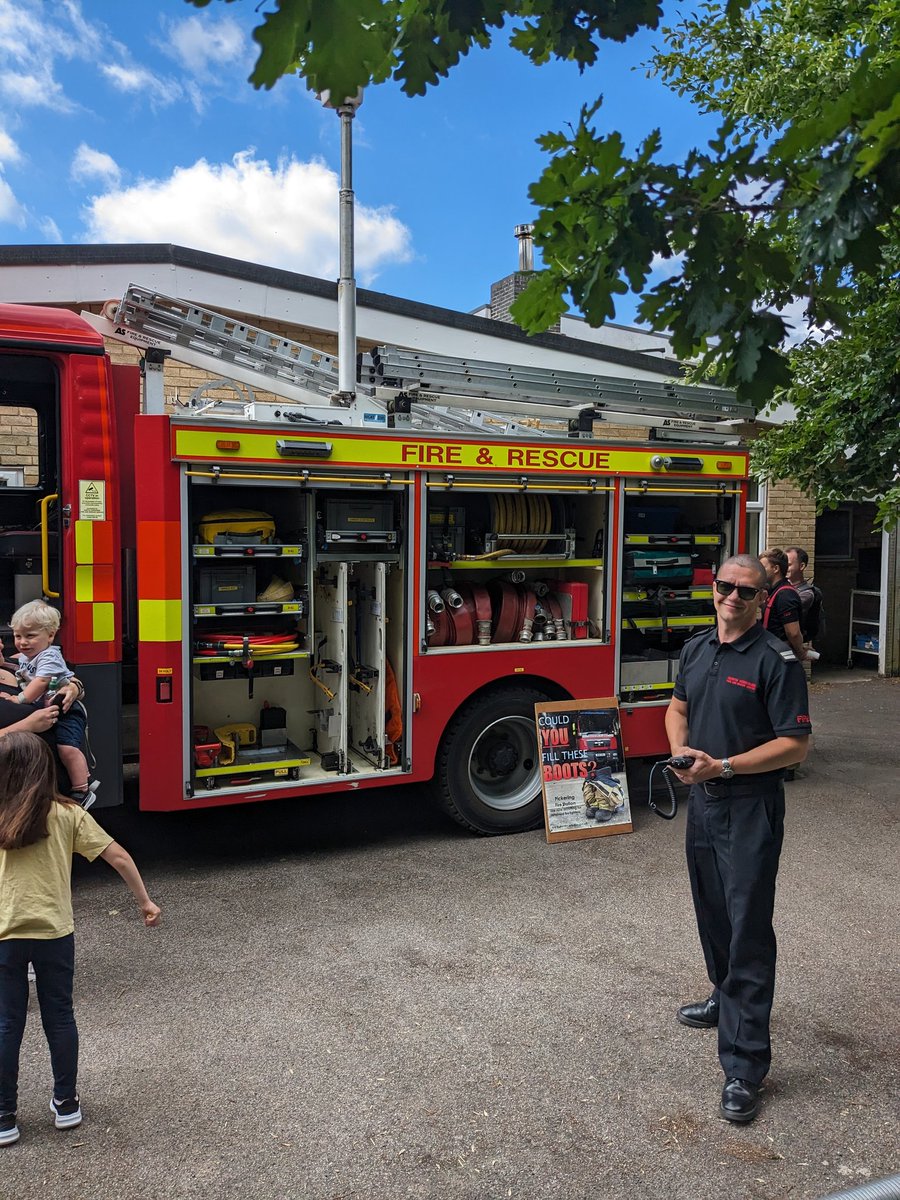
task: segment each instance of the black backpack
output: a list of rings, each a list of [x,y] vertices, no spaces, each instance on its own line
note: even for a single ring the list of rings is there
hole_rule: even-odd
[[[822,590],[816,585],[808,582],[801,585],[798,589],[801,595],[801,631],[804,642],[811,642],[825,636],[825,616]],[[807,601],[807,595],[812,597]]]

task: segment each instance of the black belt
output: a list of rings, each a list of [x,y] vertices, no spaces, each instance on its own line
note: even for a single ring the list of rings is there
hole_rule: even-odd
[[[763,775],[752,777],[745,777],[739,781],[716,779],[707,781],[696,786],[710,798],[719,799],[747,797],[762,792],[773,791],[783,783],[783,776]]]

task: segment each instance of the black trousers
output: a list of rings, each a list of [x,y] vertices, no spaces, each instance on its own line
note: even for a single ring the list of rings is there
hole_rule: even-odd
[[[687,861],[699,935],[710,979],[719,998],[718,1046],[720,1063],[727,1078],[736,1077],[758,1085],[768,1072],[771,1059],[769,1022],[774,992],[777,946],[772,922],[778,865],[783,840],[784,792],[781,781],[743,782],[730,784],[710,783],[710,796],[701,784],[692,787],[689,800],[686,835]]]
[[[42,1022],[49,1047],[54,1080],[54,1096],[58,1101],[75,1098],[79,1042],[73,1010],[74,934],[55,939],[0,939],[0,1115],[16,1113],[20,1048],[25,1028],[29,993],[27,973],[29,961],[33,964],[36,976],[36,986]]]

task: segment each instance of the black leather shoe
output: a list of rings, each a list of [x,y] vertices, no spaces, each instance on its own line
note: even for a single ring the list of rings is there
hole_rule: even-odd
[[[687,1026],[699,1028],[713,1028],[717,1026],[719,1017],[719,1003],[715,996],[711,996],[703,1001],[690,1003],[679,1008],[677,1015],[678,1021]]]
[[[736,1078],[728,1078],[723,1089],[720,1108],[720,1115],[727,1120],[738,1123],[746,1123],[752,1121],[758,1113],[760,1103],[758,1085]]]

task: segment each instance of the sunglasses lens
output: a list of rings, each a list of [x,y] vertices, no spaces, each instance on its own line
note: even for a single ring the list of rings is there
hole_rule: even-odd
[[[737,585],[730,581],[717,580],[715,586],[718,593],[723,596],[729,596],[733,591],[737,590],[738,595],[742,600],[747,601],[754,599],[759,589],[744,585]]]

